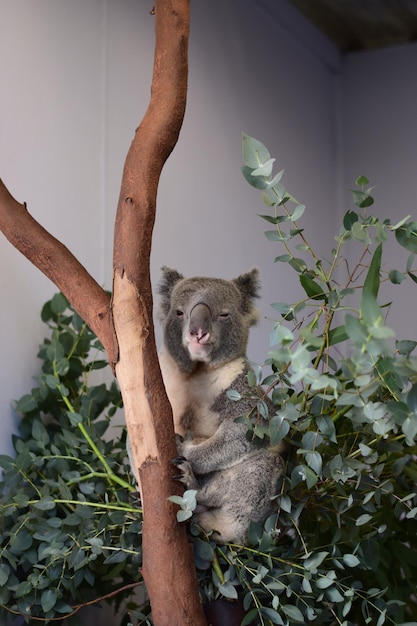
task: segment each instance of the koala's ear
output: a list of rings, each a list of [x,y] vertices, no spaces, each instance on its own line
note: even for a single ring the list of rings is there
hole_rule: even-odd
[[[185,277],[175,269],[164,266],[161,269],[162,273],[162,277],[158,285],[158,292],[161,297],[160,304],[160,311],[164,316],[168,313],[170,306],[170,299],[172,290],[176,283]]]
[[[242,295],[251,300],[259,297],[260,284],[259,273],[258,269],[254,267],[251,271],[241,275],[232,281],[235,283]]]
[[[253,304],[253,299],[260,297],[259,291],[260,289],[260,285],[259,272],[257,268],[251,269],[251,271],[241,275],[232,281],[238,288],[242,296],[242,308],[244,313],[248,313],[252,312],[255,314],[255,310]],[[256,321],[256,314],[253,323]]]

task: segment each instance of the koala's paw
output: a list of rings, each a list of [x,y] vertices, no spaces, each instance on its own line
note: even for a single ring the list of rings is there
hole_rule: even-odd
[[[181,473],[173,477],[174,479],[179,481],[183,483],[187,489],[197,489],[197,482],[193,472],[191,464],[183,457],[178,457],[172,461],[178,468]]]

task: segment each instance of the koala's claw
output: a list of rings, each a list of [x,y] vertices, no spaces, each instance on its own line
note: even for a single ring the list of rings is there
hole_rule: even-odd
[[[183,474],[180,474],[172,476],[172,479],[175,480],[182,482],[184,480],[184,476]]]
[[[186,462],[187,459],[186,458],[182,456],[178,456],[170,461],[172,465],[180,465],[185,462]]]
[[[173,476],[173,480],[176,480],[182,483],[187,487],[194,477],[189,463],[186,458],[182,456],[179,456],[171,460],[172,464],[177,466],[177,467],[181,473]]]
[[[173,475],[173,479],[181,482],[188,489],[197,489],[197,481],[192,469],[191,465],[187,459],[183,457],[179,457],[171,461],[177,465],[179,470],[182,473],[174,476]]]

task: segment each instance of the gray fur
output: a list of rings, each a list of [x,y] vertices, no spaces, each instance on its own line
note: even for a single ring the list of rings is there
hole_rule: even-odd
[[[225,542],[245,543],[250,520],[262,522],[277,508],[271,499],[275,494],[278,479],[283,470],[283,462],[278,450],[265,447],[260,448],[247,438],[247,425],[234,421],[237,417],[248,414],[256,404],[257,398],[263,396],[263,389],[250,389],[252,398],[248,397],[247,373],[249,368],[246,353],[249,329],[258,320],[254,300],[258,297],[259,285],[258,271],[255,269],[231,281],[213,278],[185,278],[175,270],[165,267],[159,289],[161,297],[160,316],[164,333],[164,346],[160,356],[161,368],[173,412],[178,454],[186,459],[178,465],[182,473],[182,480],[187,487],[197,489],[198,523],[207,531],[214,530],[213,538]],[[226,393],[230,388],[240,392],[243,398],[237,402],[229,400]]]

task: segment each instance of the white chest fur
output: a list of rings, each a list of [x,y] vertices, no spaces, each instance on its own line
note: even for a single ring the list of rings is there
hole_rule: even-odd
[[[178,367],[175,361],[164,347],[159,356],[160,364],[163,378],[168,397],[172,406],[175,432],[183,436],[187,427],[192,430],[193,438],[204,438],[212,436],[219,426],[219,415],[210,409],[217,397],[232,384],[233,380],[242,372],[244,365],[244,359],[240,357],[214,369],[202,368],[191,374],[184,374]],[[191,423],[186,426],[181,418],[187,414],[193,416]]]

